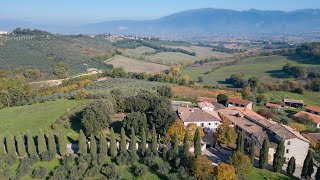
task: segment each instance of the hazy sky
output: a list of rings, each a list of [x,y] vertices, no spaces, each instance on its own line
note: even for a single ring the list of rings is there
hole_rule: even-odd
[[[320,0],[49,0],[0,0],[0,18],[29,21],[36,23],[59,24],[79,24],[91,22],[97,22],[106,20],[131,19],[150,19],[160,17],[184,10],[202,8],[221,8],[239,10],[247,10],[251,8],[267,10],[280,10],[289,11],[298,9],[313,8],[320,8]]]

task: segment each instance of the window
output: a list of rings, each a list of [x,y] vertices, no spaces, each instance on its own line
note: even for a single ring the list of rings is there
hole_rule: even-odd
[[[201,127],[204,127],[204,123],[201,123]]]
[[[289,153],[289,149],[286,149],[286,153]]]
[[[216,125],[218,125],[217,121],[215,124]]]
[[[288,140],[287,145],[290,145],[292,143],[289,141]]]
[[[208,123],[209,126],[211,126],[211,123]]]

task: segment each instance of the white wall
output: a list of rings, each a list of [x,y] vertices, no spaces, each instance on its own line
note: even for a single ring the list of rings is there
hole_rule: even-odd
[[[303,161],[304,163],[305,158],[307,155],[309,148],[309,143],[308,143],[297,138],[293,139],[284,141],[285,145],[285,151],[284,155],[286,159],[286,162],[288,162],[291,157],[294,156],[296,160],[296,165],[299,166],[303,166]],[[290,143],[290,144],[288,143],[289,141]],[[288,154],[287,152],[288,149]]]
[[[197,124],[197,126],[203,127],[205,132],[209,131],[213,131],[215,132],[217,128],[221,125],[221,122],[219,121],[208,121],[204,122],[184,122],[185,127],[186,126],[191,123]]]

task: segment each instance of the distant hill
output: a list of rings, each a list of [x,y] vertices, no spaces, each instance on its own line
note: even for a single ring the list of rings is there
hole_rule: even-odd
[[[288,12],[280,11],[268,11],[251,9],[246,11],[239,11],[223,9],[209,9],[200,9],[184,11],[168,16],[159,19],[142,21],[109,21],[91,24],[78,28],[79,31],[89,33],[101,33],[105,32],[130,34],[130,33],[153,34],[170,34],[174,33],[179,34],[202,33],[283,33],[290,33],[309,32],[320,31],[320,9],[305,9]]]

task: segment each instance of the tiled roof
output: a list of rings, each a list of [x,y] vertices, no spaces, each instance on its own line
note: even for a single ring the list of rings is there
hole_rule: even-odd
[[[273,125],[274,123],[275,125],[275,122],[267,120],[266,118],[260,115],[252,110],[251,110],[247,108],[239,107],[234,107],[238,110],[245,115],[248,119],[257,123],[267,128]]]
[[[213,103],[217,102],[217,98],[202,97],[199,97],[198,100],[200,102],[206,102]]]
[[[320,107],[318,106],[309,105],[305,108],[308,110],[320,113]]]
[[[298,132],[293,130],[291,127],[282,124],[278,124],[278,123],[269,128],[272,132],[278,135],[281,139],[286,140],[297,138],[303,141],[310,143],[309,141]]]
[[[304,104],[304,101],[303,100],[289,99],[285,99],[282,101],[289,103],[293,103]]]
[[[282,107],[282,106],[278,104],[268,103],[267,102],[266,107],[277,108],[278,109]]]
[[[178,107],[178,112],[180,119],[184,122],[204,122],[217,121],[221,121],[221,120],[218,116],[214,116],[203,110],[199,108],[198,108],[180,107]]]
[[[207,107],[214,108],[214,107],[211,103],[204,101],[203,102],[199,102],[198,105],[201,109],[202,108]]]
[[[301,111],[297,113],[293,116],[296,118],[304,120],[307,116],[309,118],[315,123],[320,123],[320,116],[318,115],[317,115],[303,111]]]
[[[229,98],[227,101],[227,102],[236,103],[237,104],[246,106],[252,102],[246,100],[238,99]]]

